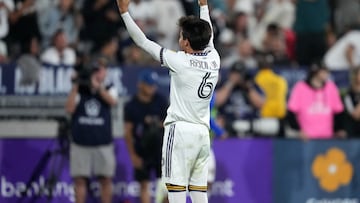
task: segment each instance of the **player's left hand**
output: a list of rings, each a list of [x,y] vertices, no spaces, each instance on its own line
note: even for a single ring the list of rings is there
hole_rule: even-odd
[[[119,10],[121,14],[124,13],[128,12],[128,8],[130,1],[131,0],[117,0],[117,3]]]

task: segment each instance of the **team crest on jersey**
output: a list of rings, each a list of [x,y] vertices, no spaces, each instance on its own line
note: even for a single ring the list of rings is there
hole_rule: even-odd
[[[93,99],[86,101],[85,104],[85,111],[87,115],[93,117],[97,117],[99,115],[100,111],[100,106],[101,108],[100,104],[97,100]]]

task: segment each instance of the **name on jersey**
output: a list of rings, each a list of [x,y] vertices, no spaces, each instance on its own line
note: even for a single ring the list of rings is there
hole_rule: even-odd
[[[190,66],[196,68],[207,70],[214,70],[218,69],[217,67],[217,63],[214,61],[213,61],[210,63],[206,62],[208,61],[204,61],[192,59],[190,61]]]

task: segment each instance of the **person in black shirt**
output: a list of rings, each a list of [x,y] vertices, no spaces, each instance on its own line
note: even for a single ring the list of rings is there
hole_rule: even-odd
[[[71,114],[71,126],[72,142],[70,148],[70,173],[74,180],[75,194],[75,203],[85,203],[87,190],[87,181],[93,175],[99,178],[101,188],[100,193],[102,203],[112,203],[112,178],[115,172],[115,157],[113,143],[111,116],[111,107],[116,105],[117,101],[117,91],[115,87],[111,85],[105,86],[104,82],[106,75],[106,61],[99,58],[89,69],[89,77],[83,77],[80,73],[76,78],[66,103],[66,111]]]
[[[149,185],[151,177],[151,172],[154,171],[157,178],[161,178],[161,157],[163,128],[163,122],[166,116],[166,111],[168,104],[167,100],[156,91],[157,87],[156,83],[157,79],[157,73],[149,70],[145,70],[140,73],[138,83],[138,92],[126,103],[124,112],[125,126],[125,137],[130,158],[134,168],[134,173],[135,179],[141,184],[141,202],[146,203],[150,202]]]
[[[350,86],[343,95],[342,97],[344,106],[344,111],[342,115],[342,122],[344,126],[348,136],[351,138],[360,138],[360,67],[359,67],[352,70],[351,73],[350,81],[351,85]]]

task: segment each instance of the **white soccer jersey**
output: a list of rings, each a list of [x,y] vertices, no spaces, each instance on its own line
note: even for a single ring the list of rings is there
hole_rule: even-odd
[[[193,123],[204,124],[209,128],[210,112],[210,100],[211,98],[218,79],[220,64],[220,58],[218,52],[213,48],[209,47],[203,51],[205,52],[194,54],[188,54],[182,51],[176,52],[170,50],[162,49],[160,58],[162,65],[168,67],[170,70],[171,80],[170,87],[170,105],[167,111],[167,116],[165,120],[165,125],[176,121],[184,121]]]
[[[182,51],[176,52],[162,48],[160,45],[148,39],[132,19],[128,12],[124,12],[122,17],[131,37],[135,43],[150,54],[164,66],[168,68],[171,76],[170,93],[170,105],[167,111],[167,116],[165,120],[162,154],[162,177],[166,184],[169,192],[170,202],[181,201],[176,198],[182,199],[184,195],[179,195],[175,197],[173,192],[184,192],[187,185],[189,191],[195,191],[206,192],[207,188],[207,180],[210,145],[209,129],[210,113],[210,101],[215,87],[218,80],[220,65],[220,57],[214,47],[212,35],[207,48],[200,53],[190,54]],[[200,17],[208,22],[212,28],[209,14],[208,5],[200,6]],[[206,197],[202,202],[208,202]]]
[[[137,45],[146,51],[162,64],[170,69],[171,80],[170,89],[170,105],[167,112],[167,117],[165,120],[165,125],[177,121],[184,121],[199,124],[205,124],[209,129],[210,111],[210,102],[218,77],[220,65],[220,58],[218,52],[215,50],[213,42],[213,34],[211,37],[208,47],[201,53],[193,54],[189,54],[182,51],[176,52],[162,48],[160,45],[146,38],[145,34],[140,29],[132,19],[128,12],[121,14],[130,35]],[[208,22],[212,30],[208,7],[208,6],[200,6],[200,17]]]

